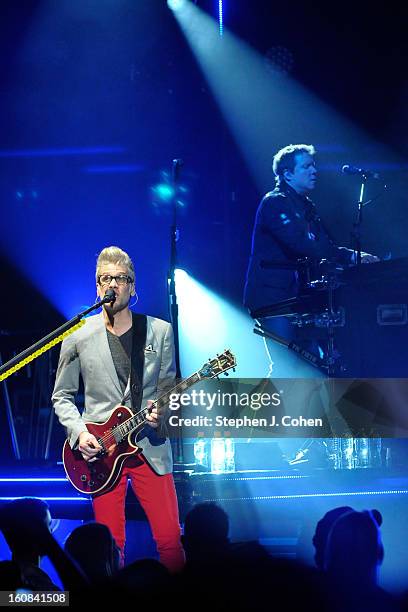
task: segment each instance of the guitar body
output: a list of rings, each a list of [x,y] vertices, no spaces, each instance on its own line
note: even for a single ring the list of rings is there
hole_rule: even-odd
[[[139,453],[140,449],[131,442],[131,433],[120,443],[116,445],[113,435],[115,428],[134,415],[128,407],[118,406],[111,414],[108,420],[102,424],[92,423],[86,423],[87,430],[98,439],[106,440],[104,453],[94,461],[86,462],[79,450],[72,450],[67,440],[63,448],[63,463],[68,478],[74,487],[83,494],[95,495],[107,492],[115,485],[120,475],[123,463],[127,457]]]

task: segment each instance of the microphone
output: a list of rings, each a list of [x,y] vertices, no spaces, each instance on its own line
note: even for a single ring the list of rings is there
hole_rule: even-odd
[[[116,296],[115,291],[111,288],[107,290],[104,297],[103,298],[100,302],[101,305],[106,303],[110,303],[113,304],[116,300]]]
[[[356,166],[345,164],[347,165],[343,165],[341,172],[344,174],[349,175],[358,175],[362,176],[366,178],[380,179],[380,177],[379,173],[366,169],[356,167]]]

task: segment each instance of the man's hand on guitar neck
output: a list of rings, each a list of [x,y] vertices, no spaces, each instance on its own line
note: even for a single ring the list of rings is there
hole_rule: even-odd
[[[146,419],[148,425],[155,429],[159,426],[160,418],[157,407],[155,407],[150,410],[149,414],[147,414]],[[147,408],[151,409],[151,406],[155,403],[151,400],[147,400]]]
[[[85,461],[90,462],[95,461],[98,454],[102,449],[97,440],[95,436],[87,431],[84,431],[80,433],[78,441],[78,447]]]

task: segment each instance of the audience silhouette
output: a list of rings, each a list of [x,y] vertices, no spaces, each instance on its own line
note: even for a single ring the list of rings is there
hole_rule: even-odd
[[[68,537],[65,543],[65,550],[78,565],[91,583],[97,583],[111,577],[119,570],[120,564],[120,550],[117,546],[108,527],[95,522],[91,522],[75,528]]]
[[[65,542],[65,552],[57,543],[50,530],[51,517],[48,505],[39,498],[22,498],[13,501],[0,508],[0,527],[11,550],[12,561],[0,561],[0,590],[57,590],[56,586],[40,567],[41,558],[47,554],[56,569],[64,588],[80,598],[83,605],[126,605],[131,601],[150,603],[153,597],[158,607],[175,600],[180,611],[191,607],[191,592],[200,605],[212,609],[227,605],[238,610],[245,610],[256,605],[273,605],[280,600],[288,610],[304,608],[332,612],[385,612],[403,609],[396,599],[379,586],[379,571],[384,555],[381,533],[382,516],[378,510],[357,511],[348,506],[333,508],[318,521],[313,539],[316,568],[307,566],[293,559],[274,557],[257,542],[231,542],[229,535],[229,518],[224,509],[214,503],[197,504],[186,516],[182,541],[186,551],[186,567],[177,575],[171,575],[157,560],[143,559],[120,569],[119,553],[108,527],[97,523],[87,523],[73,530]]]
[[[12,560],[20,569],[23,587],[35,591],[56,591],[60,590],[40,567],[41,557],[48,556],[55,568],[66,590],[79,590],[87,585],[87,581],[71,559],[64,552],[51,533],[51,514],[47,503],[41,499],[28,497],[13,500],[5,505],[0,509],[0,528],[10,549],[12,556]]]
[[[384,557],[384,551],[380,529],[382,522],[382,516],[378,510],[364,511],[351,510],[343,511],[333,523],[327,537],[324,558],[324,569],[327,575],[330,593],[333,599],[333,608],[337,610],[357,611],[361,612],[390,611],[398,609],[396,600],[392,596],[379,586],[379,570]]]

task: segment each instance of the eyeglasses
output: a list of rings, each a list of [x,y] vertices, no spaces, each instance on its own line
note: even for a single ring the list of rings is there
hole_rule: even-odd
[[[130,276],[122,274],[115,276],[113,276],[108,274],[98,275],[98,283],[102,285],[109,285],[113,279],[114,280],[115,280],[118,285],[121,286],[132,283],[134,281],[133,280]]]

